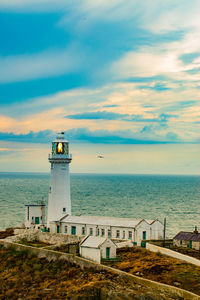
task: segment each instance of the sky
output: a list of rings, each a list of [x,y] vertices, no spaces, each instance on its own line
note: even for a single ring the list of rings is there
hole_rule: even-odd
[[[50,143],[55,137],[57,132],[65,131],[73,157],[71,172],[154,174],[200,174],[199,136],[200,122],[200,4],[199,0],[164,1],[156,0],[139,1],[135,0],[125,2],[121,0],[76,0],[72,1],[60,0],[0,0],[0,172],[49,172],[48,155],[51,147]],[[104,155],[103,159],[97,158],[98,154]]]

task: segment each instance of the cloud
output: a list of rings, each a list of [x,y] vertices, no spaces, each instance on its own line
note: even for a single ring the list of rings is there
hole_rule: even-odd
[[[175,115],[160,114],[159,118],[144,118],[140,115],[136,115],[122,114],[112,112],[102,111],[97,111],[95,112],[85,112],[85,113],[69,115],[65,116],[65,118],[79,120],[120,120],[132,122],[165,122],[171,117],[175,117]]]
[[[31,143],[50,143],[53,139],[55,137],[55,133],[49,130],[47,130],[45,131],[35,132],[31,131],[27,134],[15,134],[11,132],[0,132],[0,140],[16,142]],[[8,151],[10,151],[9,148]]]
[[[8,1],[4,0],[0,0],[0,10],[3,11],[8,12],[6,11],[25,12],[45,12],[58,11],[67,7],[66,1],[64,0],[57,0],[56,3],[52,0],[12,0]]]
[[[79,69],[82,64],[83,56],[79,54],[74,46],[70,46],[68,49],[58,50],[48,50],[41,53],[28,55],[8,56],[4,57],[0,56],[0,67],[1,71],[0,76],[0,83],[7,83],[11,82],[24,81],[32,79],[48,77],[74,72]]]
[[[81,143],[92,143],[96,144],[100,143],[105,144],[158,144],[169,143],[171,142],[169,136],[165,140],[161,138],[150,139],[139,137],[138,133],[134,134],[129,130],[121,130],[116,131],[100,130],[91,131],[86,128],[76,128],[78,129],[73,129],[66,131],[67,138],[70,142]],[[55,137],[55,132],[49,131],[42,131],[38,132],[30,132],[27,134],[22,134],[6,133],[0,132],[0,140],[4,140],[13,142],[28,143],[50,143]],[[176,142],[173,137],[173,142]]]
[[[142,85],[138,86],[138,89],[149,89],[158,91],[162,92],[163,91],[170,90],[171,88],[166,86],[165,84],[159,83],[155,83],[153,86],[149,85]]]
[[[2,114],[0,117],[0,131],[5,133],[10,132],[17,134],[27,134],[31,131],[36,132],[48,130],[53,131],[67,131],[72,129],[87,128],[94,131],[101,130],[106,130],[110,132],[122,130],[127,133],[128,131],[133,134],[129,138],[153,140],[166,140],[166,134],[173,131],[178,137],[179,141],[186,142],[196,142],[199,136],[198,123],[200,119],[199,112],[199,102],[196,87],[188,87],[186,82],[184,88],[176,83],[170,83],[170,89],[160,92],[154,89],[140,89],[139,86],[143,83],[117,83],[105,85],[101,88],[76,89],[62,92],[49,96],[31,99],[25,103],[17,103],[13,105],[4,105],[0,106],[0,110]],[[145,84],[153,87],[157,83],[166,85],[165,81],[155,81]],[[147,126],[153,124],[151,128]]]

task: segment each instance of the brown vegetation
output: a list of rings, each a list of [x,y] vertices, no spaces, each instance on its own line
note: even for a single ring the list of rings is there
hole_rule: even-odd
[[[14,231],[13,228],[8,228],[4,231],[0,231],[0,239],[3,239],[7,237],[12,236],[14,235]]]
[[[174,251],[176,251],[183,254],[193,257],[197,259],[200,259],[200,251],[193,249],[181,247],[171,246],[170,249]]]
[[[116,263],[112,263],[111,267],[115,267],[119,269],[141,277],[175,286],[188,290],[199,295],[200,295],[200,267],[163,255],[159,253],[154,253],[142,248],[135,248],[119,249],[118,252],[122,259],[122,262]]]
[[[43,242],[38,240],[39,239],[35,239],[31,241],[30,241],[25,238],[24,238],[20,240],[20,244],[24,244],[25,245],[39,248],[48,246],[51,244]]]
[[[43,258],[37,258],[36,256],[28,254],[26,251],[16,251],[12,248],[6,249],[0,246],[0,299],[4,300],[5,299],[39,299],[91,299],[146,299],[156,300],[176,299],[178,298],[172,298],[166,293],[159,294],[149,288],[134,284],[128,283],[116,274],[114,274],[107,272],[99,272],[91,270],[81,270],[78,266],[72,265],[65,261],[59,260],[50,262]]]

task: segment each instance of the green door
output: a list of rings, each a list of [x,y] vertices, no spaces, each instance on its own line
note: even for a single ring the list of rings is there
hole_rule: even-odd
[[[35,217],[35,224],[39,224],[39,217]]]
[[[189,244],[189,248],[193,249],[192,248],[192,241],[190,241]]]
[[[146,231],[143,231],[143,240],[146,240]]]
[[[110,247],[106,248],[106,259],[109,259],[110,257],[110,248],[108,248]]]
[[[76,226],[72,226],[71,229],[71,233],[72,235],[76,235]]]
[[[57,233],[60,233],[60,227],[61,226],[57,225]]]

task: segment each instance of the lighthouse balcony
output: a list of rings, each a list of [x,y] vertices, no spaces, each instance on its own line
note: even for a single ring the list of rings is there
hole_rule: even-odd
[[[63,162],[63,161],[67,162],[71,162],[72,158],[72,154],[61,154],[63,155],[59,154],[49,154],[48,158],[50,162],[53,161],[57,161],[61,162],[59,161]]]

